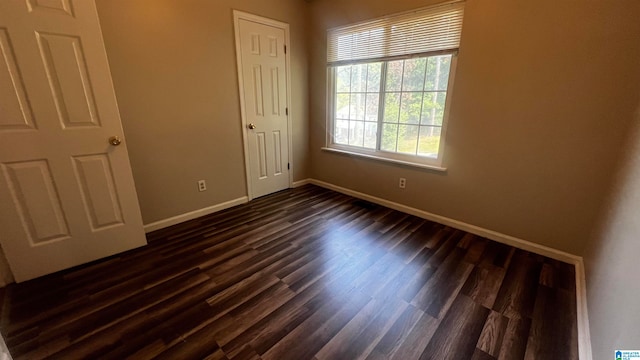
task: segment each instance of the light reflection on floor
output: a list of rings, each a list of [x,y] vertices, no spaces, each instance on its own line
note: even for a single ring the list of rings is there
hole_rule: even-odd
[[[350,233],[342,228],[334,228],[323,237],[323,249],[321,253],[324,258],[322,272],[326,274],[322,280],[333,297],[343,297],[354,289],[377,298],[388,298],[396,296],[396,290],[416,294],[425,283],[424,276],[432,273],[410,262],[406,263],[390,249],[381,246],[377,241],[382,233],[365,229],[357,233]],[[403,283],[393,283],[397,280]],[[410,302],[411,298],[404,301]],[[386,282],[380,281],[384,278]],[[392,292],[387,294],[387,290]]]

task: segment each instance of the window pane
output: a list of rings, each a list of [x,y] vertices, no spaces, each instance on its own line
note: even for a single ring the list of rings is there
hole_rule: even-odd
[[[373,94],[366,94],[366,109],[365,120],[370,121],[378,121],[379,101],[379,93]]]
[[[336,99],[336,104],[335,108],[336,114],[336,118],[341,119],[348,119],[349,117],[349,110],[350,96],[347,92],[347,94],[337,94]]]
[[[364,146],[367,148],[374,149],[376,148],[377,136],[377,123],[373,122],[366,122],[365,125],[364,142]]]
[[[387,66],[386,81],[385,87],[386,91],[401,91],[401,86],[403,70],[403,65],[404,61],[402,59],[398,61],[394,61],[388,62]]]
[[[399,125],[398,132],[399,132],[398,137],[397,152],[402,153],[412,154],[416,154],[418,141],[418,130],[419,126],[415,125]]]
[[[336,92],[349,92],[350,90],[351,69],[351,65],[341,66],[336,67]]]
[[[351,92],[366,92],[367,68],[367,64],[361,64],[359,65],[353,65],[351,71]]]
[[[364,137],[364,122],[360,121],[350,121],[349,141],[349,145],[359,146],[362,147],[364,140],[363,135]]]
[[[335,119],[333,136],[334,143],[372,149],[437,158],[438,154],[447,93],[447,85],[451,63],[451,55],[445,55],[386,62],[386,83],[382,85],[385,91],[380,93],[383,63],[371,63],[336,67]],[[378,124],[380,111],[382,110],[382,125]],[[383,102],[384,109],[380,109],[380,102]]]
[[[442,121],[444,118],[444,105],[447,98],[447,93],[443,91],[439,92],[424,93],[424,100],[422,106],[422,118],[421,125],[437,125],[442,126]]]
[[[437,158],[439,150],[440,139],[441,135],[441,127],[437,126],[420,126],[420,134],[418,151],[418,155],[430,157]]]
[[[422,116],[421,125],[437,125],[441,126],[443,122],[444,112],[446,98],[447,92],[433,92],[429,93],[424,93]]]
[[[365,104],[364,102],[365,98],[365,94],[359,93],[361,94],[351,94],[350,103],[350,109],[349,118],[355,120],[364,120],[365,110]]]
[[[402,86],[402,91],[422,91],[424,87],[425,73],[427,58],[418,58],[416,59],[411,59],[405,60],[404,65],[404,76]]]
[[[348,144],[349,125],[349,121],[347,120],[336,120],[335,124],[334,135],[334,139],[335,143],[340,144]]]
[[[445,55],[443,56],[437,56],[428,58],[427,69],[427,80],[425,86],[425,90],[447,90],[449,72],[450,68],[451,59],[451,55]]]
[[[422,104],[422,92],[418,93],[403,93],[401,97],[401,109],[399,121],[400,123],[411,124],[418,124],[420,120]]]
[[[396,141],[397,137],[398,125],[396,124],[384,124],[383,127],[382,137],[381,144],[381,150],[396,152]]]
[[[451,55],[447,55],[449,56],[442,56],[440,57],[441,65],[441,70],[439,76],[438,86],[437,90],[447,90],[451,63]]]
[[[384,121],[387,122],[392,122],[397,123],[398,121],[400,101],[400,93],[386,93],[385,95]]]
[[[368,64],[367,91],[370,92],[376,92],[376,93],[380,91],[380,79],[382,63],[372,63]]]

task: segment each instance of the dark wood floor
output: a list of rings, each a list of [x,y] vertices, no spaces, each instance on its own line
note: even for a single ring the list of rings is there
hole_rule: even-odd
[[[577,359],[575,284],[573,266],[311,185],[266,196],[250,203],[150,234],[150,246],[19,285],[11,285],[4,290],[0,328],[15,359],[59,358],[64,359],[95,358],[236,359]]]

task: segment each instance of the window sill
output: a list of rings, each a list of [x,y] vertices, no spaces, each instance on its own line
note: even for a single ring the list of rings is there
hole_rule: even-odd
[[[321,150],[331,152],[370,159],[402,165],[418,168],[432,170],[442,172],[446,172],[447,168],[434,165],[431,165],[413,162],[394,159],[373,155],[360,153],[346,150],[326,147],[322,147]]]

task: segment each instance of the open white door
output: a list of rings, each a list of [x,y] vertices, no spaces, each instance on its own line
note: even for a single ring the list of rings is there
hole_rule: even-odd
[[[94,0],[0,0],[0,240],[15,278],[19,282],[94,260],[146,244],[136,193]]]
[[[245,152],[245,161],[247,165],[248,191],[250,199],[288,188],[290,184],[290,174],[289,153],[290,145],[288,115],[288,73],[286,49],[288,25],[286,24],[244,13],[235,11],[236,46],[244,130]]]

